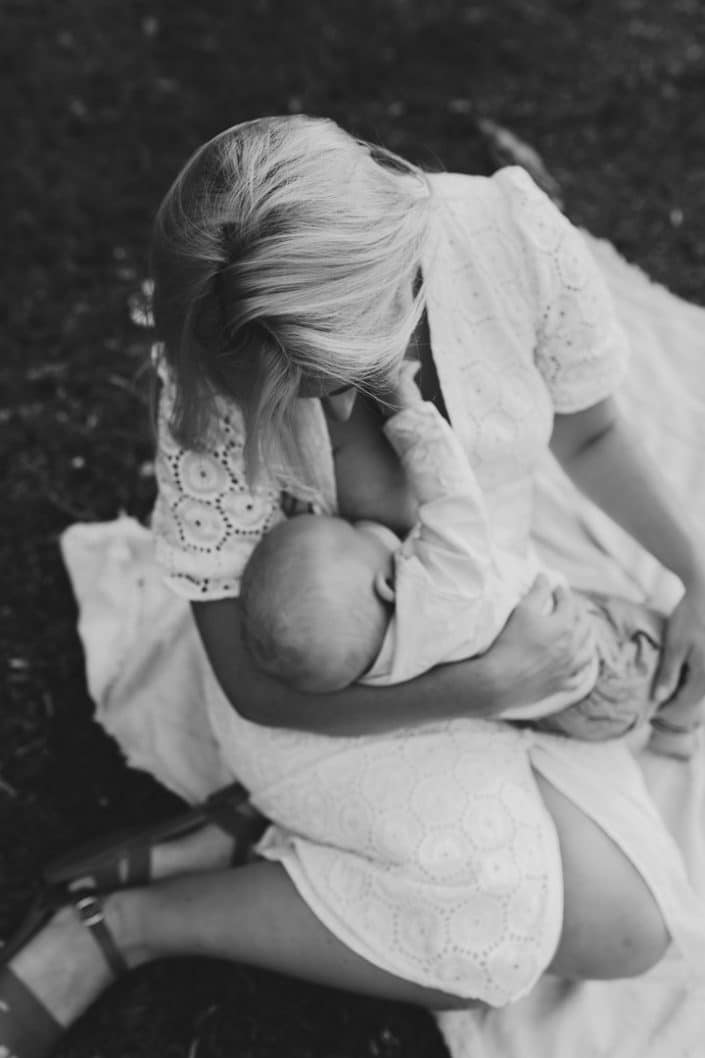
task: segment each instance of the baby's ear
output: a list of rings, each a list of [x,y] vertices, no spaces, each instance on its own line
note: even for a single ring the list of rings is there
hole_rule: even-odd
[[[375,574],[374,586],[375,592],[382,601],[393,604],[395,601],[395,589],[391,575],[386,575],[381,569]]]

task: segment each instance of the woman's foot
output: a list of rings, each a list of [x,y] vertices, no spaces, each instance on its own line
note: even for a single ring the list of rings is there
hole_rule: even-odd
[[[144,878],[131,878],[126,868],[124,880],[127,884],[160,880],[181,874],[188,874],[225,868],[233,864],[237,843],[235,838],[214,824],[207,824],[192,833],[158,844],[144,851]],[[68,892],[78,892],[100,888],[100,877],[89,871],[84,874],[78,874],[65,882]]]
[[[75,907],[70,904],[59,909],[42,929],[25,944],[9,961],[9,969],[60,1026],[67,1027],[111,984],[115,976],[97,938],[82,920]],[[104,924],[119,956],[129,969],[147,960],[147,954],[140,945],[139,890],[131,890],[108,895],[100,900]]]
[[[156,880],[183,874],[189,874],[207,870],[217,870],[226,868],[232,864],[236,847],[236,839],[215,824],[208,824],[189,835],[157,845],[150,850],[149,867],[150,878]]]
[[[45,880],[52,887],[61,886],[73,892],[84,890],[111,892],[117,889],[139,887],[149,882],[179,875],[234,866],[247,862],[253,847],[266,828],[267,822],[249,801],[246,791],[236,783],[217,792],[201,804],[167,821],[97,839],[50,863],[44,871]]]

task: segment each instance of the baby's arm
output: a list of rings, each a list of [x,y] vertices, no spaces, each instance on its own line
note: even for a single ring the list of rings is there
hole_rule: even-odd
[[[498,635],[528,585],[528,567],[516,556],[504,555],[494,545],[481,490],[457,436],[432,404],[423,401],[409,373],[403,376],[394,398],[399,410],[385,423],[384,431],[400,461],[418,504],[417,522],[395,558],[395,610],[380,656],[365,682],[380,683],[405,681],[436,664],[470,657],[485,651]]]
[[[414,380],[418,364],[404,363],[396,387],[390,395],[390,405],[393,411],[384,426],[384,431],[400,462],[419,508],[428,507],[457,499],[462,508],[458,513],[471,527],[471,534],[485,550],[491,547],[490,533],[482,493],[467,456],[457,436],[449,424],[432,403],[424,400]],[[451,523],[449,531],[444,521],[436,527],[434,523],[441,520],[427,518],[429,512],[425,509],[417,527],[419,534],[423,534],[427,525],[430,540],[435,539],[436,530],[441,532],[436,542],[443,545],[447,541],[450,549],[462,554],[466,547]]]

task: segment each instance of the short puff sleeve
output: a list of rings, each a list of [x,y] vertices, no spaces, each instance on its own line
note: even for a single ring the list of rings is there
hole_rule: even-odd
[[[262,535],[283,518],[279,488],[272,486],[251,489],[246,480],[244,462],[244,424],[241,412],[233,402],[218,401],[217,414],[206,449],[198,452],[184,449],[174,439],[168,427],[173,400],[173,387],[163,367],[160,372],[162,383],[159,405],[156,468],[158,495],[152,518],[157,560],[164,570],[167,584],[179,595],[190,600],[212,600],[239,595],[240,579],[248,558]]]
[[[535,361],[548,389],[555,412],[568,414],[586,408],[613,394],[626,372],[629,352],[628,340],[618,320],[612,297],[584,238],[521,167],[509,167],[496,174],[494,179],[506,196],[514,223],[520,236],[537,305],[538,315]]]

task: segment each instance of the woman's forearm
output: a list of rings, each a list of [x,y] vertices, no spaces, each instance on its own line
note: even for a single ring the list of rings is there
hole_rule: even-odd
[[[237,598],[193,604],[194,617],[213,670],[224,692],[238,713],[255,723],[333,735],[360,735],[384,732],[460,716],[487,717],[502,710],[507,703],[503,691],[504,682],[493,659],[489,654],[470,661],[441,666],[407,683],[381,689],[356,685],[331,694],[306,694],[298,692],[256,669],[241,641],[239,604]]]
[[[577,487],[655,557],[687,584],[705,575],[702,550],[697,545],[696,535],[682,504],[677,502],[666,479],[646,455],[629,426],[624,422],[612,400],[575,415],[557,417],[552,444],[553,451]]]

